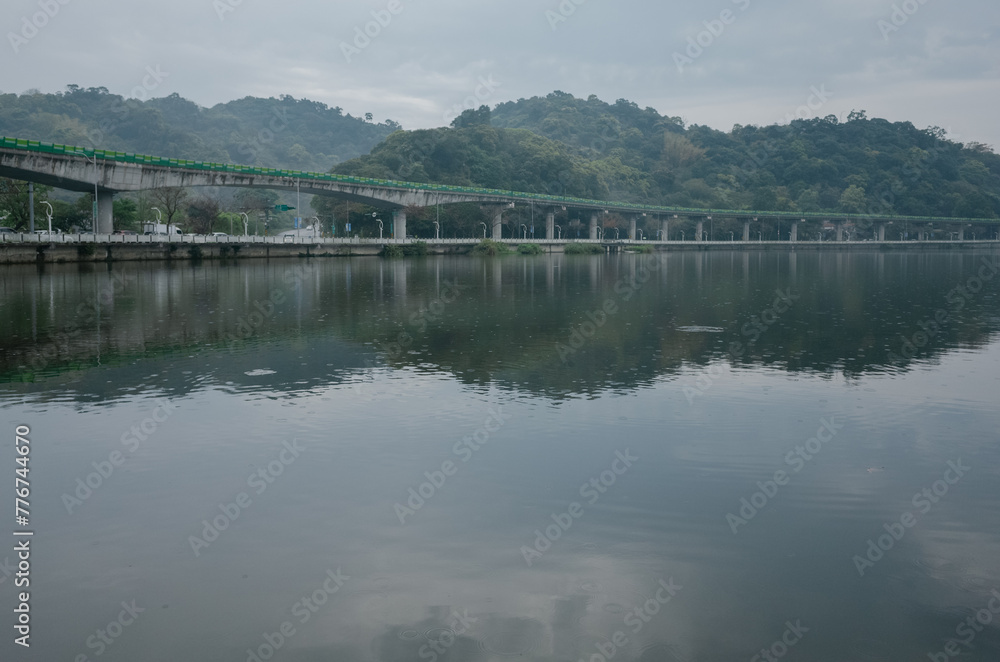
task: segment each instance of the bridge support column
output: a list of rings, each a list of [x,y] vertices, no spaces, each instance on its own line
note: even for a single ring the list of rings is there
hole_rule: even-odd
[[[400,240],[406,240],[406,223],[407,219],[405,210],[393,210],[393,238]]]
[[[550,210],[546,215],[546,239],[551,240],[555,240],[555,212]]]
[[[704,234],[703,228],[704,220],[699,219],[696,224],[696,233],[695,231],[696,236],[695,238],[696,242],[703,242],[703,232]]]
[[[98,205],[98,217],[97,219],[98,227],[94,229],[97,234],[110,234],[114,232],[113,221],[113,197],[114,193],[109,191],[98,191],[97,201]]]
[[[637,237],[637,217],[632,217],[629,222],[629,227],[628,240],[635,241]]]
[[[844,222],[836,222],[836,241],[841,243],[844,239]]]
[[[596,212],[591,215],[589,229],[589,237],[592,241],[598,239],[598,215]]]
[[[750,220],[745,220],[743,224],[742,241],[745,242],[749,242],[750,236]]]
[[[493,209],[492,228],[492,240],[498,241],[502,239],[502,217],[503,207],[497,207]]]
[[[669,241],[669,219],[661,219],[661,235],[660,239],[663,241]]]
[[[798,226],[798,221],[792,221],[790,229],[790,237],[789,239],[790,243],[797,242]]]
[[[29,233],[35,233],[35,216],[34,193],[34,182],[28,182],[29,200]]]
[[[885,242],[885,235],[886,225],[884,222],[876,223],[876,233],[877,241],[881,242]]]
[[[960,225],[958,231],[957,235],[957,239],[960,241],[964,241],[965,237],[965,225]]]

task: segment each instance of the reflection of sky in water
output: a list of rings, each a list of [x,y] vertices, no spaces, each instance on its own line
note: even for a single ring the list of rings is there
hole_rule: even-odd
[[[924,659],[999,588],[996,411],[1000,346],[949,347],[927,362],[857,376],[711,361],[723,370],[691,405],[684,390],[706,374],[706,365],[686,364],[635,387],[551,398],[507,383],[470,383],[430,364],[389,366],[345,343],[271,339],[234,353],[211,351],[145,359],[55,377],[56,382],[4,387],[3,420],[32,425],[33,519],[37,527],[33,595],[38,637],[36,659],[179,660],[244,660],[287,620],[297,630],[274,660],[421,660],[439,647],[439,660],[588,660],[620,630],[630,640],[615,660],[747,660],[799,618],[810,629],[788,659],[817,660]],[[973,469],[864,576],[859,577],[851,558],[912,506],[911,496],[941,477],[947,462],[961,457]],[[786,464],[783,458],[833,415],[844,426],[735,537],[724,517]],[[61,498],[116,449],[126,461],[69,516]],[[146,610],[99,659],[85,641],[133,599]],[[529,567],[520,550],[576,500],[584,513]],[[402,526],[393,508],[450,459],[458,469]],[[252,503],[196,558],[189,541],[243,491]],[[580,495],[581,485],[611,467],[618,449],[640,457],[593,505]],[[178,407],[132,454],[119,440],[165,397]],[[508,419],[463,463],[453,446],[481,429],[499,405]],[[350,579],[302,624],[300,601],[313,595],[338,567]],[[669,577],[683,588],[636,632],[634,614]],[[274,465],[292,438],[306,449],[258,493],[247,478]],[[966,659],[995,660],[1000,639],[995,626],[980,634]],[[4,659],[17,653],[6,639],[0,646]],[[2,584],[0,600],[12,601],[9,583]]]

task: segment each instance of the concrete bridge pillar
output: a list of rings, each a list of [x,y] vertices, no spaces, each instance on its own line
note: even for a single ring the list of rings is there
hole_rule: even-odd
[[[503,207],[496,207],[492,209],[492,239],[498,241],[502,239],[502,217]]]
[[[114,232],[113,221],[113,197],[114,193],[109,191],[98,191],[97,199],[98,209],[98,216],[97,221],[98,227],[94,228],[95,233],[102,234],[110,234]]]
[[[555,210],[549,210],[546,215],[546,239],[551,240],[555,239]]]
[[[885,242],[885,235],[886,225],[883,221],[876,224],[877,241],[881,242]]]
[[[404,240],[406,239],[406,223],[407,219],[405,210],[393,210],[393,236],[395,239]]]
[[[696,239],[695,237],[696,242],[703,242],[703,228],[704,220],[699,219],[696,224]]]
[[[960,241],[964,241],[965,237],[965,224],[961,225],[960,224],[957,235],[957,239]]]
[[[750,236],[750,220],[745,220],[743,224],[742,241],[745,242],[749,242]]]
[[[634,241],[636,240],[637,236],[637,217],[632,217],[629,222],[629,228],[628,239]]]
[[[797,241],[798,227],[798,221],[792,221],[790,231],[790,242],[793,243]]]
[[[590,220],[589,231],[589,237],[592,241],[598,239],[598,215],[595,211],[591,216]]]
[[[844,239],[844,222],[836,222],[836,241],[841,243]]]
[[[661,235],[660,239],[664,241],[669,240],[669,219],[661,219]]]

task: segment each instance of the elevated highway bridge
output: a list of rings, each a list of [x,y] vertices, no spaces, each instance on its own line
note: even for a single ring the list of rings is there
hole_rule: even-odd
[[[698,209],[595,200],[523,192],[398,181],[159,157],[84,148],[13,138],[0,138],[0,176],[81,192],[96,192],[97,210],[94,235],[109,235],[115,230],[111,204],[116,193],[171,187],[228,187],[261,188],[319,195],[357,202],[392,211],[396,237],[406,240],[406,208],[463,203],[479,203],[492,218],[492,239],[501,240],[502,213],[515,205],[536,204],[546,216],[545,239],[555,241],[555,213],[562,209],[572,209],[589,218],[589,240],[600,240],[599,220],[604,213],[617,212],[629,219],[629,241],[637,238],[637,221],[644,216],[659,219],[659,237],[669,238],[669,223],[684,216],[696,222],[695,242],[703,241],[703,222],[713,219],[743,220],[742,242],[750,241],[750,225],[753,220],[780,219],[790,222],[789,241],[797,241],[798,223],[809,219],[833,223],[838,241],[842,240],[845,224],[862,220],[873,221],[877,240],[884,241],[886,223],[907,221],[922,235],[932,225],[953,227],[958,240],[964,240],[967,226],[986,226],[989,237],[1000,229],[1000,219],[983,219],[740,210]]]

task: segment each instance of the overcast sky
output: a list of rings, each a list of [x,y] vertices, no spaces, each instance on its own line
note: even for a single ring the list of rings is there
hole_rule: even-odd
[[[0,91],[60,91],[68,84],[103,87],[126,96],[179,94],[204,106],[247,96],[289,95],[321,101],[357,116],[371,111],[379,121],[390,118],[409,128],[443,126],[455,115],[451,110],[470,101],[490,104],[562,90],[584,98],[592,94],[610,102],[623,97],[685,121],[728,130],[735,124],[772,124],[794,113],[845,116],[853,109],[867,109],[869,117],[912,121],[917,127],[942,126],[954,140],[986,142],[1000,149],[1000,45],[998,0],[714,0],[707,2],[660,0],[354,0],[346,2],[235,0],[172,0],[163,3],[128,0],[4,0],[0,12],[5,42],[0,48]]]

